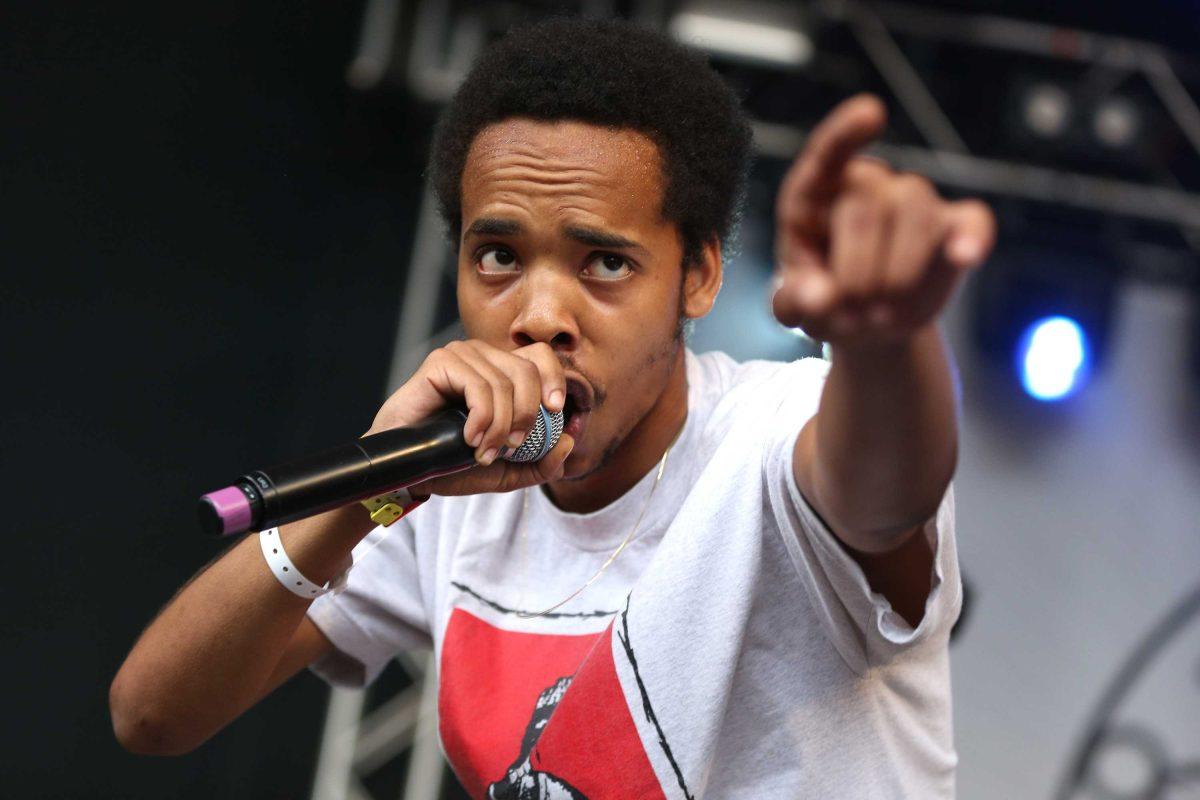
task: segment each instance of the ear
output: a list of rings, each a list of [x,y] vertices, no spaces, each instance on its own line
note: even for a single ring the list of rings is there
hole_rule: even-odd
[[[683,301],[683,315],[690,319],[697,319],[705,316],[710,312],[721,287],[723,276],[723,265],[719,238],[714,237],[703,244],[699,259],[684,266]]]

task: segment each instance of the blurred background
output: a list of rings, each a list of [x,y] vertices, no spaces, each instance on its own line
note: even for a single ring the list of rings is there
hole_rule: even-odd
[[[198,531],[194,499],[247,469],[362,434],[383,398],[433,346],[457,335],[448,248],[421,179],[432,122],[480,48],[514,24],[552,13],[631,17],[705,50],[741,94],[754,121],[757,162],[739,248],[714,314],[694,329],[692,348],[784,360],[818,351],[813,342],[774,323],[767,310],[773,192],[783,170],[817,120],[840,98],[867,89],[886,99],[892,123],[876,154],[934,180],[946,195],[985,197],[1000,217],[1001,247],[955,301],[944,324],[960,364],[964,394],[958,493],[960,556],[970,599],[951,646],[961,798],[1200,798],[1200,58],[1200,4],[1195,0],[1100,4],[1077,1],[770,2],[369,0],[347,3],[184,4],[118,10],[110,5],[8,4],[0,76],[7,110],[0,170],[4,202],[2,320],[10,381],[1,418],[11,516],[4,551],[5,748],[0,774],[6,797],[462,798],[432,739],[421,653],[396,662],[368,693],[332,692],[306,672],[195,752],[173,760],[132,757],[114,742],[107,713],[107,685],[140,630],[188,577],[224,547]]]

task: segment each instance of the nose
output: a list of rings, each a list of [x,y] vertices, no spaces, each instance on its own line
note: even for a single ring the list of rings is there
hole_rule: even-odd
[[[510,329],[511,338],[519,348],[538,342],[548,343],[555,351],[573,352],[579,344],[579,327],[573,308],[573,295],[569,279],[552,269],[531,268],[524,275],[519,290],[519,307]]]

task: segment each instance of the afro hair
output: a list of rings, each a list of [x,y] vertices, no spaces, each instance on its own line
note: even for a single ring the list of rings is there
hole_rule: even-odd
[[[700,55],[654,32],[623,21],[554,18],[512,31],[482,53],[440,118],[432,143],[429,172],[442,215],[456,241],[461,233],[461,179],[470,146],[479,132],[490,124],[518,116],[542,121],[571,120],[639,131],[657,143],[664,170],[663,219],[677,225],[682,238],[685,264],[695,262],[704,243],[714,238],[727,245],[740,215],[750,163],[750,128],[736,94]]]

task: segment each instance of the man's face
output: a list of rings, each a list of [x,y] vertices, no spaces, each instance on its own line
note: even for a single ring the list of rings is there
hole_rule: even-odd
[[[568,383],[567,430],[577,441],[566,465],[566,478],[580,478],[599,468],[660,397],[677,360],[682,276],[682,243],[676,226],[662,219],[663,172],[657,146],[642,133],[569,121],[547,122],[513,118],[484,128],[472,143],[462,177],[462,231],[458,260],[458,305],[467,335],[508,351],[540,341],[551,345],[565,366]]]

